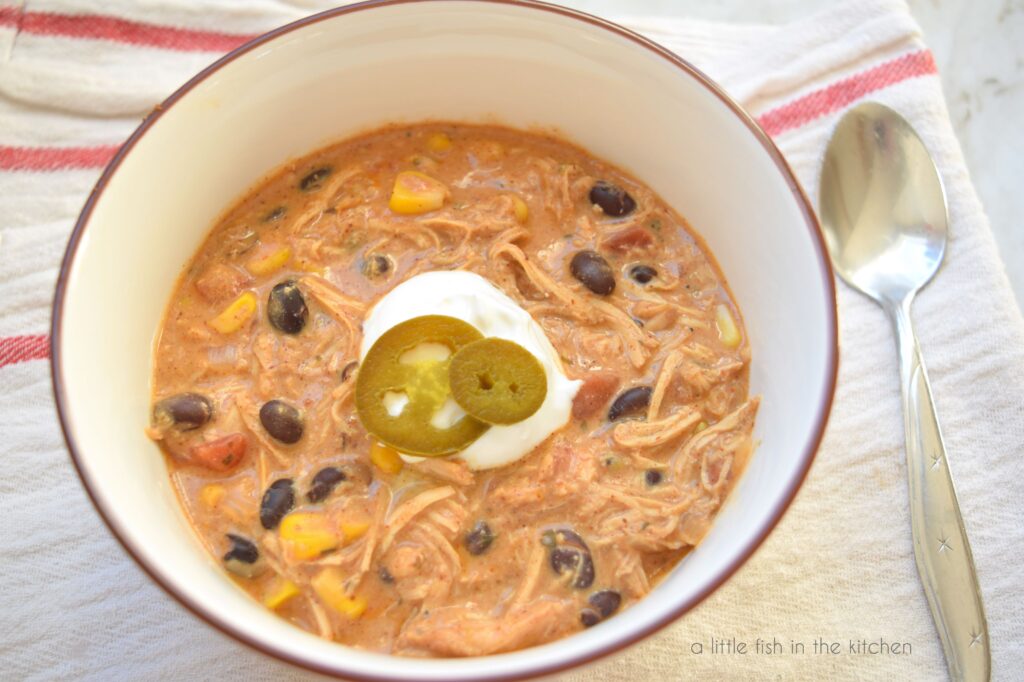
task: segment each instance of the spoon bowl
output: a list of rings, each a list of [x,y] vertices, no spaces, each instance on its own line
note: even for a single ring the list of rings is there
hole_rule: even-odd
[[[947,216],[945,195],[939,176],[926,148],[909,123],[897,113],[881,104],[870,102],[854,108],[840,122],[829,145],[822,172],[820,209],[826,240],[835,268],[844,280],[870,297],[898,302],[931,281],[943,259],[947,238]]]

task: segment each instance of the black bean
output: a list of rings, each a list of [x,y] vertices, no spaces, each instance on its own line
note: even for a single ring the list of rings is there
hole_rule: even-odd
[[[661,472],[654,469],[650,469],[645,472],[645,481],[648,486],[654,486],[660,483],[663,477]]]
[[[570,583],[575,589],[584,589],[591,586],[595,577],[595,570],[591,554],[586,544],[579,535],[569,529],[560,529],[553,531],[548,531],[542,538],[542,543],[550,547],[549,563],[556,574],[561,575],[568,573],[573,574]]]
[[[302,418],[299,410],[283,401],[275,399],[267,402],[261,408],[259,414],[260,420],[263,426],[272,437],[285,444],[293,444],[302,438],[304,428]]]
[[[590,202],[600,207],[603,212],[608,215],[618,217],[624,216],[632,212],[636,207],[636,202],[623,188],[603,180],[598,180],[590,191],[589,196]]]
[[[588,628],[598,624],[601,620],[601,615],[593,609],[589,608],[584,608],[580,611],[579,618],[583,626]]]
[[[223,556],[224,560],[234,559],[245,563],[254,564],[259,558],[259,552],[255,544],[246,538],[238,535],[229,533],[227,537],[231,543],[231,547],[228,552]]]
[[[154,424],[159,428],[166,428],[173,426],[182,431],[194,430],[206,424],[212,417],[213,410],[211,402],[204,396],[194,393],[184,393],[165,398],[154,405],[153,414]]]
[[[575,589],[585,589],[592,584],[595,576],[592,558],[589,552],[585,552],[576,548],[566,547],[558,547],[551,551],[550,562],[552,569],[558,574],[573,573],[571,584]]]
[[[390,572],[385,566],[381,566],[378,571],[378,575],[381,581],[387,584],[391,584],[394,583],[394,578]]]
[[[286,206],[278,206],[266,214],[263,219],[263,222],[275,222],[279,220],[284,216],[287,211]]]
[[[388,256],[379,254],[374,254],[367,257],[363,263],[362,267],[362,271],[365,276],[370,279],[375,279],[384,276],[392,270],[392,265],[391,260]]]
[[[299,188],[305,192],[313,191],[321,188],[325,179],[333,172],[333,168],[327,166],[315,170],[303,177],[299,184]]]
[[[341,373],[341,381],[344,382],[348,380],[348,379],[357,368],[359,363],[356,361],[352,361],[345,365]]]
[[[550,565],[555,572],[560,575],[567,572],[574,572],[580,564],[582,554],[577,548],[557,547],[551,550],[550,557]]]
[[[259,562],[260,555],[256,546],[250,539],[230,533],[226,535],[232,545],[222,558],[226,569],[238,575],[249,578],[253,577],[262,571],[262,566]]]
[[[616,612],[619,608],[621,604],[621,595],[616,591],[608,589],[596,592],[590,595],[588,599],[589,604],[597,610],[602,618],[607,618]]]
[[[658,275],[657,270],[650,266],[642,264],[636,264],[630,268],[629,273],[630,277],[639,283],[644,284],[648,283]]]
[[[464,542],[468,552],[473,555],[479,555],[485,552],[491,545],[494,539],[494,535],[488,524],[480,519],[465,536]]]
[[[613,270],[604,257],[592,250],[583,250],[574,255],[570,263],[570,270],[572,275],[592,292],[599,295],[609,295],[615,290],[615,279]]]
[[[338,484],[346,480],[346,476],[344,472],[335,467],[326,467],[318,472],[313,478],[306,498],[313,503],[318,503],[324,500],[331,494]]]
[[[616,421],[620,419],[640,416],[645,413],[649,405],[652,393],[652,388],[648,386],[638,386],[626,390],[617,397],[610,407],[608,413],[608,421]]]
[[[273,326],[283,332],[290,334],[298,334],[304,327],[308,317],[308,309],[304,298],[296,282],[292,280],[287,280],[274,286],[269,295],[267,309],[268,318]]]
[[[293,508],[295,497],[293,482],[291,479],[279,479],[271,484],[265,492],[261,501],[260,510],[260,519],[262,526],[266,529],[271,530],[277,527],[283,517]]]

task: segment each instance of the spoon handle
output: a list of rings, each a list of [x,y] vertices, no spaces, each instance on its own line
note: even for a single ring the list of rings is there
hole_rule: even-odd
[[[910,307],[912,298],[886,306],[894,325],[899,349],[913,542],[917,567],[944,651],[951,679],[958,681],[990,680],[991,668],[987,624],[973,559],[960,511],[932,398],[930,386],[918,343],[911,324]]]

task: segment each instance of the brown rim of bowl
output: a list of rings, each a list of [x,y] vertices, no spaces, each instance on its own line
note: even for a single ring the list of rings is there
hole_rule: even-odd
[[[779,522],[804,482],[821,442],[831,409],[838,374],[838,332],[836,295],[833,272],[816,215],[790,167],[770,138],[750,115],[705,74],[669,50],[632,31],[613,23],[585,13],[535,0],[441,0],[451,2],[482,2],[523,7],[568,17],[623,37],[661,57],[701,84],[717,97],[745,124],[774,162],[788,185],[802,213],[815,246],[823,283],[832,305],[828,310],[829,353],[827,374],[831,375],[821,396],[814,431],[802,455],[802,465],[781,502],[772,509],[752,541],[747,544],[733,561],[706,589],[647,627],[595,652],[519,674],[493,673],[476,678],[490,682],[533,678],[553,674],[595,661],[637,642],[664,627],[695,607],[728,580],[749,559]],[[318,665],[285,650],[276,649],[237,630],[176,591],[171,581],[161,574],[157,567],[147,565],[119,528],[117,520],[108,513],[104,501],[96,495],[84,469],[72,436],[65,403],[61,352],[63,307],[69,272],[97,199],[134,145],[165,112],[194,87],[222,67],[259,46],[282,35],[314,23],[350,13],[387,6],[439,1],[435,0],[370,0],[318,13],[272,30],[231,51],[194,76],[148,114],[108,164],[85,204],[73,230],[58,274],[51,325],[51,370],[55,399],[63,435],[76,470],[90,498],[106,525],[137,564],[166,592],[197,616],[222,632],[262,653],[317,673],[369,682],[381,682],[392,678],[360,674]]]

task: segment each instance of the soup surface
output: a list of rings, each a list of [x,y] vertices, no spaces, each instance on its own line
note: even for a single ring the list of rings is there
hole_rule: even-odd
[[[380,129],[288,164],[236,204],[217,225],[181,278],[169,304],[156,349],[151,437],[161,445],[183,505],[204,545],[247,592],[296,626],[357,648],[409,656],[475,656],[534,646],[598,624],[640,599],[705,535],[749,456],[758,399],[747,397],[749,349],[737,309],[713,260],[679,215],[629,175],[559,139],[506,128],[436,123]],[[384,370],[362,372],[401,321],[430,330],[438,318],[478,336],[501,336],[513,342],[499,352],[486,345],[472,359],[482,411],[465,410],[453,378],[428,389],[376,389]],[[462,346],[442,334],[394,357],[411,381],[455,374]],[[419,433],[458,452],[423,458],[405,456],[385,442],[417,452]],[[371,434],[364,424],[369,413],[358,395],[381,396],[387,415]],[[428,426],[413,419],[420,399],[442,404]],[[510,376],[546,379],[547,390],[538,409],[537,383],[500,378]],[[457,428],[473,443],[453,445]],[[503,403],[492,396],[495,382],[506,392]]]

